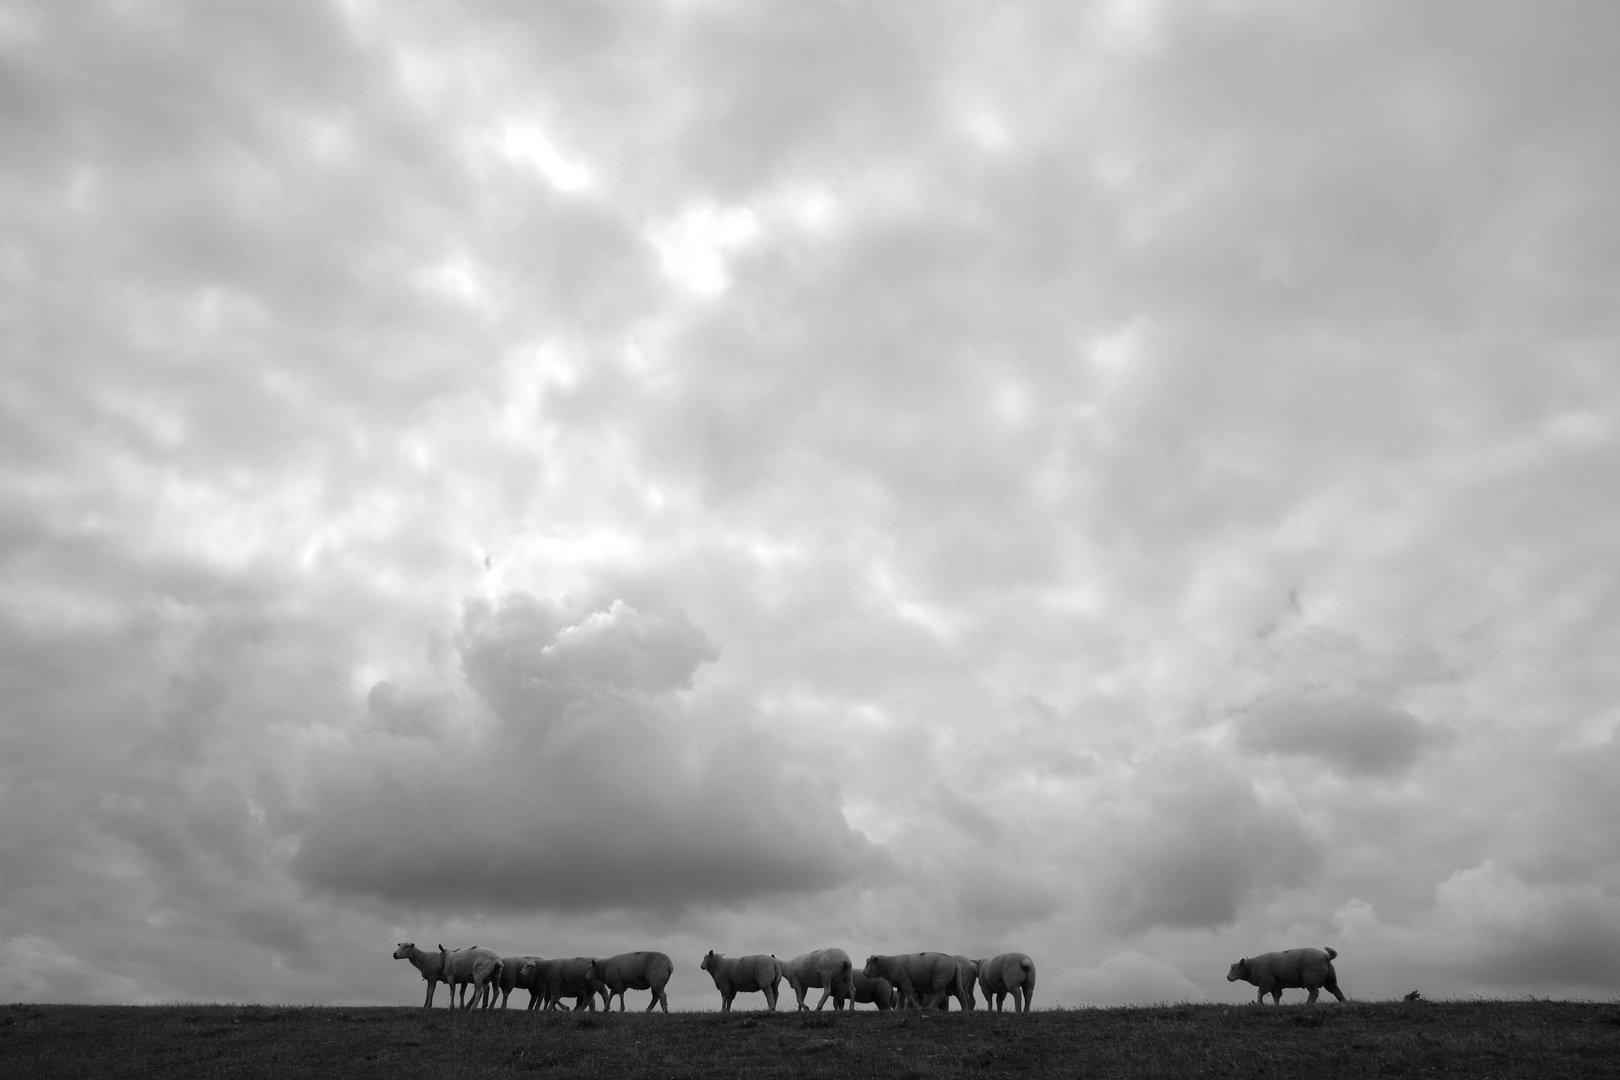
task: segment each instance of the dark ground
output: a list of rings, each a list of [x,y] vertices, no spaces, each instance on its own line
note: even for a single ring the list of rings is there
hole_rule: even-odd
[[[182,1005],[116,1007],[20,1004],[0,1007],[0,1077],[423,1077],[667,1078],[694,1077],[887,1077],[1042,1076],[1149,1077],[1211,1076],[1311,1078],[1445,1075],[1472,1078],[1620,1077],[1620,1005],[1537,1000],[1267,1006],[1198,1004],[993,1014],[692,1012],[670,1014],[452,1013],[445,1009]]]

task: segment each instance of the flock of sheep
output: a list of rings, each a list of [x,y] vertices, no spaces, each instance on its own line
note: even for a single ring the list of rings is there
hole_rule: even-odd
[[[822,989],[818,1012],[831,997],[836,1010],[867,1002],[882,1010],[906,1007],[946,1009],[953,996],[965,1012],[975,1009],[975,985],[999,1012],[1010,993],[1015,1011],[1028,1012],[1036,981],[1036,966],[1027,955],[1015,952],[981,960],[936,952],[870,956],[862,969],[856,969],[844,949],[830,948],[806,953],[786,962],[765,954],[729,958],[710,950],[699,965],[711,976],[722,999],[722,1011],[730,1011],[736,994],[762,992],[768,1009],[776,1010],[780,982],[787,981],[803,1011],[809,989]],[[452,1009],[459,989],[461,1008],[492,1007],[498,992],[504,1009],[514,988],[529,990],[528,1010],[557,1008],[565,996],[574,998],[574,1010],[595,1009],[598,995],[607,1011],[615,994],[623,1013],[626,989],[651,990],[648,1012],[660,1005],[669,1012],[665,990],[674,968],[668,955],[654,951],[630,952],[607,958],[581,957],[549,960],[533,956],[503,956],[483,947],[428,952],[407,941],[398,945],[393,958],[409,960],[427,982],[424,1008],[431,1008],[437,983],[449,985]],[[1343,1003],[1332,963],[1336,950],[1296,949],[1243,958],[1230,966],[1227,981],[1245,981],[1257,987],[1259,1003],[1269,994],[1279,1004],[1283,988],[1304,988],[1313,1004],[1324,987]]]
[[[871,956],[859,970],[843,949],[831,948],[806,953],[786,962],[766,954],[729,958],[710,950],[699,966],[711,975],[722,999],[722,1011],[730,1011],[736,993],[763,992],[768,1009],[776,1010],[780,983],[786,981],[795,994],[799,1009],[807,1009],[806,996],[810,989],[822,989],[817,1011],[831,998],[836,1009],[867,1002],[882,1010],[905,1007],[945,1009],[954,996],[964,1011],[975,1008],[975,986],[1001,1010],[1009,993],[1016,1011],[1029,1011],[1036,978],[1035,964],[1025,953],[1009,953],[981,960],[935,952]],[[595,1009],[598,995],[606,1011],[616,995],[624,1012],[626,989],[650,990],[649,1012],[659,1005],[668,1013],[666,987],[674,967],[668,955],[654,951],[626,953],[607,958],[581,957],[549,960],[533,956],[503,956],[478,946],[450,951],[441,946],[430,953],[409,942],[398,944],[393,958],[408,960],[428,983],[423,1008],[431,1008],[437,983],[450,987],[451,1006],[474,1007],[493,1008],[497,993],[504,1010],[514,988],[529,991],[529,1010],[558,1008],[563,998],[574,998],[574,1010]]]

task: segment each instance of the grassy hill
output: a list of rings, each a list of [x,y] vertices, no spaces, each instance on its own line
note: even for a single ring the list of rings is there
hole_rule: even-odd
[[[1620,1076],[1620,1009],[1614,1004],[1547,1001],[1459,1001],[1270,1007],[1201,1004],[994,1014],[689,1012],[669,1014],[455,1013],[441,1009],[178,1005],[117,1007],[20,1004],[0,1007],[0,1073],[8,1077],[305,1077],[544,1078],[853,1077],[1157,1077],[1208,1076],[1301,1078],[1412,1076],[1536,1078]]]

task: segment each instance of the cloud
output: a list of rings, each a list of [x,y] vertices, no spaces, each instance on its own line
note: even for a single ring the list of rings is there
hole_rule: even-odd
[[[1107,920],[1128,933],[1156,927],[1218,927],[1235,921],[1243,905],[1261,892],[1305,884],[1321,862],[1317,847],[1289,807],[1264,805],[1241,776],[1204,750],[1188,747],[1151,758],[1104,800],[1094,804],[1084,826],[1092,845],[1087,854]]]
[[[1261,753],[1299,754],[1316,757],[1342,773],[1391,776],[1409,767],[1424,748],[1442,737],[1407,712],[1370,698],[1321,696],[1264,702],[1256,707],[1238,723],[1238,744]]]
[[[683,614],[648,615],[619,602],[593,612],[518,595],[467,610],[461,654],[469,688],[492,718],[459,731],[413,719],[432,712],[430,702],[399,702],[399,692],[380,683],[370,696],[384,723],[321,748],[293,871],[315,888],[370,895],[396,905],[518,910],[586,910],[617,906],[672,911],[693,903],[740,905],[762,896],[843,886],[883,863],[882,852],[844,822],[833,790],[787,765],[767,734],[725,718],[691,716],[674,693],[719,653]]]

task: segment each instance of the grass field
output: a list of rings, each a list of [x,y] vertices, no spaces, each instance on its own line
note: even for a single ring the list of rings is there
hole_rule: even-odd
[[[1614,1004],[1544,1001],[1462,1001],[1266,1007],[1210,1004],[1040,1011],[1030,1014],[809,1013],[533,1014],[522,1011],[454,1013],[441,1009],[182,1005],[118,1007],[20,1004],[0,1007],[0,1075],[7,1077],[504,1077],[682,1078],[715,1077],[959,1077],[972,1076],[1155,1077],[1208,1076],[1304,1078],[1406,1076],[1493,1078],[1620,1077],[1620,1008]]]

